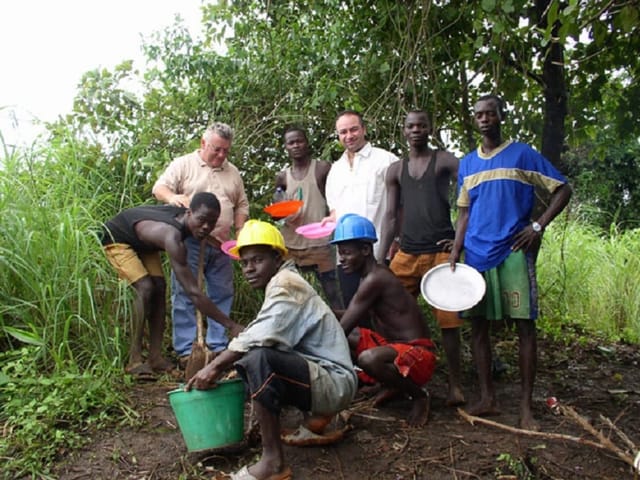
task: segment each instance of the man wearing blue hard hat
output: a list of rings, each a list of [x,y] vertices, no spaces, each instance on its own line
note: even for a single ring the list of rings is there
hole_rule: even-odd
[[[427,324],[415,299],[387,267],[377,264],[372,245],[378,240],[373,222],[357,214],[348,214],[339,218],[332,243],[337,245],[340,264],[346,273],[357,273],[360,277],[360,284],[355,294],[339,321],[348,337],[350,347],[357,364],[364,371],[359,374],[360,380],[380,383],[383,389],[375,396],[374,405],[379,405],[390,398],[401,395],[411,398],[413,405],[406,421],[411,425],[420,426],[427,423],[429,414],[429,398],[424,386],[431,378],[436,364],[436,357]],[[357,326],[369,313],[373,314],[372,329]]]

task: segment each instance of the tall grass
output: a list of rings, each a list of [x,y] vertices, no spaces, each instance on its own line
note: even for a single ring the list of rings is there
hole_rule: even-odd
[[[640,255],[640,229],[619,232],[614,226],[607,232],[587,224],[558,219],[547,228],[537,265],[541,297],[542,325],[553,332],[567,325],[576,325],[588,332],[613,340],[621,339],[633,343],[640,343]]]
[[[63,141],[45,148],[5,153],[0,174],[0,290],[0,429],[4,433],[0,440],[0,455],[3,459],[3,473],[11,477],[21,474],[46,475],[49,458],[63,449],[81,442],[79,432],[91,425],[105,421],[110,411],[126,412],[126,406],[118,394],[119,372],[125,356],[131,293],[127,287],[119,282],[104,257],[97,236],[100,223],[126,202],[133,203],[127,193],[126,179],[114,178],[107,167],[100,167],[98,150],[69,141]]]

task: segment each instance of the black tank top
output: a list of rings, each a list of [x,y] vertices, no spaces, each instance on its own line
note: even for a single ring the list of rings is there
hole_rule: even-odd
[[[136,207],[124,210],[105,223],[103,229],[102,244],[107,245],[113,243],[123,243],[129,245],[137,252],[148,252],[157,251],[158,249],[147,245],[140,241],[135,232],[134,226],[139,222],[144,220],[148,220],[167,223],[177,228],[181,232],[183,240],[187,235],[187,231],[185,226],[176,220],[176,217],[186,212],[186,208],[167,205],[149,205],[145,206]]]
[[[446,239],[454,239],[455,233],[451,221],[448,194],[440,194],[449,190],[449,180],[448,175],[435,176],[436,169],[437,153],[435,150],[428,166],[421,178],[417,179],[410,177],[407,159],[403,159],[400,183],[401,191],[401,201],[403,212],[400,247],[404,252],[413,254],[432,253],[442,251],[442,246],[436,245],[439,240]]]

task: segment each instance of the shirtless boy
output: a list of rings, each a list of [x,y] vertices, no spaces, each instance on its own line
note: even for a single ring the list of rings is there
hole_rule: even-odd
[[[341,217],[335,230],[333,243],[337,245],[340,263],[346,274],[356,272],[361,278],[359,287],[349,305],[341,317],[341,324],[348,336],[349,344],[357,365],[369,376],[381,383],[383,389],[374,402],[378,404],[396,394],[404,394],[412,399],[412,407],[406,422],[413,426],[421,426],[427,423],[429,412],[429,397],[423,386],[430,380],[435,368],[436,361],[428,327],[416,300],[388,268],[377,263],[373,253],[373,245],[377,240],[375,227],[368,219],[354,214],[348,214]],[[373,317],[373,331],[356,325],[370,313]]]

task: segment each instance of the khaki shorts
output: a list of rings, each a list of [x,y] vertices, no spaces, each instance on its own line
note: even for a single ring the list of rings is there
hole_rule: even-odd
[[[406,289],[416,298],[419,293],[421,280],[424,274],[432,268],[437,265],[448,262],[449,256],[449,252],[442,252],[422,254],[410,254],[399,250],[393,258],[390,264],[390,268]],[[432,311],[441,329],[460,327],[464,322],[457,312],[447,312],[433,308]]]
[[[160,277],[164,277],[160,253],[159,251],[148,253],[139,253],[133,250],[129,244],[115,243],[104,246],[104,250],[107,258],[110,263],[116,270],[120,278],[127,280],[131,285],[147,275]]]
[[[318,271],[322,273],[335,270],[336,266],[336,257],[335,253],[330,245],[325,245],[327,246],[312,247],[302,250],[288,249],[288,258],[293,260],[298,267],[304,267],[317,266]]]

